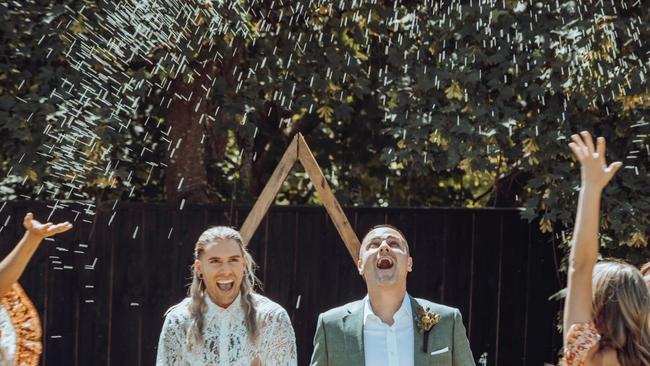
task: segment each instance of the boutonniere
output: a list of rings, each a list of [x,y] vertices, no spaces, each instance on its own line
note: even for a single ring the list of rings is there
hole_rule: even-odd
[[[428,340],[429,333],[434,326],[440,321],[440,315],[436,313],[431,312],[429,308],[425,308],[419,305],[416,309],[416,314],[415,318],[419,333],[424,334],[422,348],[425,353],[427,352]]]

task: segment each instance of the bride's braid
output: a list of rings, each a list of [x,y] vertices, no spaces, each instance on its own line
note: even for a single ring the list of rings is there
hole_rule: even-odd
[[[204,298],[205,287],[202,280],[197,273],[197,272],[193,267],[193,279],[189,290],[189,294],[191,301],[189,308],[190,312],[190,320],[189,324],[190,328],[187,334],[187,347],[191,350],[193,341],[199,344],[203,342],[203,338],[202,336],[204,325],[204,315],[207,309],[207,305]]]
[[[257,314],[257,310],[253,295],[255,292],[255,287],[259,282],[254,272],[256,265],[251,256],[246,250],[245,246],[241,246],[246,262],[246,271],[240,287],[241,305],[246,315],[246,325],[249,336],[253,342],[255,341],[258,331],[258,325],[256,321]]]

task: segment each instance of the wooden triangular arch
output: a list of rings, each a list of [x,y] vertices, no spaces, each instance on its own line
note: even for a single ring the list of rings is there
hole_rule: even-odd
[[[341,207],[331,190],[329,185],[311,151],[306,143],[302,134],[298,133],[291,142],[242,226],[240,232],[245,242],[248,243],[271,205],[292,168],[297,161],[301,163],[306,171],[336,228],[356,265],[360,246],[359,240]]]

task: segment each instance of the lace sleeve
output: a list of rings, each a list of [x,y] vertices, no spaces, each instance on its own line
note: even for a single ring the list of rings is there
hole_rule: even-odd
[[[156,361],[156,366],[177,366],[184,365],[183,360],[183,347],[184,343],[182,318],[175,316],[174,312],[169,312],[166,316],[159,340]]]
[[[297,357],[294,331],[287,313],[284,309],[279,308],[266,316],[263,323],[264,325],[259,335],[258,341],[259,345],[258,352],[263,365],[293,366],[297,366]]]
[[[577,323],[572,325],[567,333],[567,339],[562,362],[561,365],[572,366],[582,366],[589,351],[593,347],[600,341],[600,336],[592,322],[588,323]]]

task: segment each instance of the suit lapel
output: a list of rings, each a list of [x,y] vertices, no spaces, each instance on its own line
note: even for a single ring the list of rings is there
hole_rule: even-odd
[[[364,301],[360,301],[347,308],[348,313],[349,314],[342,319],[343,323],[342,328],[345,335],[345,341],[347,353],[347,357],[351,365],[358,365],[365,366],[365,359],[363,345],[363,317]]]
[[[415,317],[417,313],[416,310],[420,305],[415,298],[409,295],[413,317],[414,351],[414,365],[423,365],[427,364],[427,353],[423,352],[422,348],[423,344],[424,337],[422,333],[420,333]],[[431,333],[429,336],[429,342],[431,337]]]

